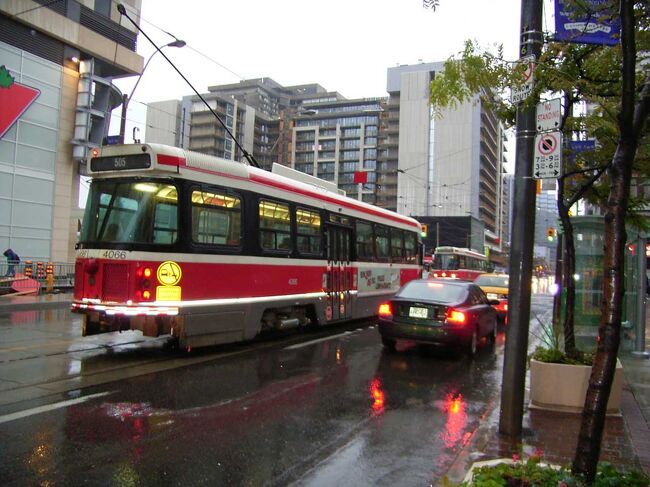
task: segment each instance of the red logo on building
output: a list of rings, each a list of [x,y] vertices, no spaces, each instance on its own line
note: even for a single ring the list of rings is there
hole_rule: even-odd
[[[0,66],[0,107],[3,107],[0,111],[0,140],[15,122],[16,122],[35,100],[40,94],[40,90],[15,82],[13,77],[9,73],[5,66]]]

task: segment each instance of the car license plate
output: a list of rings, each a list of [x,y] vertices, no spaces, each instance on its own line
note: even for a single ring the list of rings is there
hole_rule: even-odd
[[[427,318],[428,316],[428,309],[426,308],[410,307],[409,310],[409,317],[414,318]]]
[[[495,293],[487,293],[487,298],[490,299],[498,299],[498,295]]]

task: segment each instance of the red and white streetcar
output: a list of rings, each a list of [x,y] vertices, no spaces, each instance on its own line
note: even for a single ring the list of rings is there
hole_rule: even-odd
[[[461,248],[450,246],[440,246],[435,249],[429,272],[429,277],[434,278],[449,278],[473,281],[480,275],[489,272],[491,267],[487,256],[478,252],[465,248]]]
[[[276,164],[272,173],[241,163],[158,144],[104,146],[88,165],[92,179],[77,249],[73,311],[84,314],[83,335],[90,335],[121,330],[140,330],[146,336],[172,335],[183,349],[251,339],[264,330],[326,324],[374,316],[379,304],[391,296],[401,285],[422,275],[420,226],[417,220],[346,197],[333,184]]]

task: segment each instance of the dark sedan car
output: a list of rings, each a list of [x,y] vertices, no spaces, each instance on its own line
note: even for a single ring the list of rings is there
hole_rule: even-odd
[[[471,356],[476,353],[479,340],[484,337],[493,343],[497,332],[497,314],[493,306],[499,302],[495,300],[490,301],[478,285],[468,281],[438,279],[413,280],[400,288],[391,300],[380,305],[379,310],[379,329],[384,347],[394,350],[397,339],[409,340],[424,344],[456,346],[462,347]]]

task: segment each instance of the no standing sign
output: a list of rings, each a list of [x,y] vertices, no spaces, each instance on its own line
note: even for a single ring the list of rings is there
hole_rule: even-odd
[[[534,179],[558,178],[561,174],[561,163],[562,141],[560,130],[536,135],[535,144],[535,149],[533,175]]]

